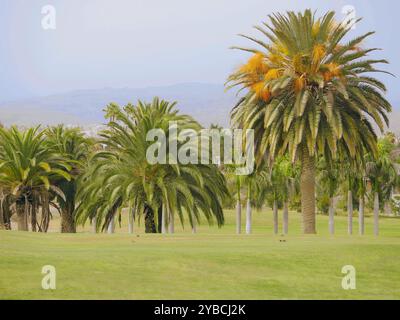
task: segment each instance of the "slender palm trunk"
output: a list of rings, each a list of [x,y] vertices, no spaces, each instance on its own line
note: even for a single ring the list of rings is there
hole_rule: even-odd
[[[333,235],[335,231],[334,220],[335,211],[334,206],[334,198],[332,197],[330,198],[329,213],[329,231],[331,235]]]
[[[3,208],[3,203],[4,199],[2,196],[0,199],[0,230],[2,230],[6,229],[5,220],[6,220],[5,218],[5,214]]]
[[[236,232],[237,234],[241,234],[241,204],[240,199],[237,200],[236,209]]]
[[[246,212],[246,234],[251,234],[252,230],[252,212],[251,203],[250,199],[247,199]]]
[[[39,228],[41,232],[45,232],[45,234],[48,230],[51,216],[50,207],[50,203],[49,196],[48,192],[44,192],[42,195],[42,212],[41,219],[40,228]]]
[[[92,232],[95,233],[97,233],[97,220],[96,216],[94,216],[91,221],[92,228]]]
[[[160,205],[157,211],[157,225],[156,230],[157,228],[157,233],[162,233],[162,206],[163,208],[162,204],[161,207]]]
[[[37,208],[36,203],[33,202],[31,206],[31,228],[32,232],[37,232],[37,215],[36,210]]]
[[[167,233],[166,222],[167,222],[166,219],[167,218],[166,213],[166,205],[163,205],[162,210],[161,228],[161,232],[162,234],[166,234]]]
[[[170,211],[169,214],[169,232],[170,234],[174,234],[174,215],[173,211]]]
[[[109,234],[113,234],[115,231],[115,217],[113,216],[110,221],[108,225],[107,233]]]
[[[303,223],[303,230],[305,234],[316,234],[316,225],[315,194],[315,158],[310,156],[308,150],[306,146],[304,146],[302,152],[301,184],[301,203]]]
[[[379,196],[378,192],[375,192],[374,195],[374,235],[377,236],[379,235]]]
[[[273,222],[274,234],[277,235],[279,231],[278,224],[278,207],[276,199],[273,204]]]
[[[18,231],[28,231],[28,218],[27,214],[28,202],[26,196],[25,199],[24,203],[17,203],[16,207],[17,215],[17,225]]]
[[[283,234],[286,235],[288,234],[289,215],[289,206],[288,201],[285,201],[283,205]]]
[[[197,233],[197,221],[195,216],[193,212],[191,212],[192,220],[192,233],[195,234]]]
[[[364,196],[360,196],[359,201],[359,233],[360,235],[364,235],[364,213],[365,203]]]
[[[350,189],[348,192],[348,199],[347,203],[348,211],[348,234],[351,235],[352,235],[353,231],[353,199],[352,192]]]
[[[134,217],[135,213],[134,208],[132,208],[129,215],[129,219],[128,230],[129,234],[133,234],[134,232]]]

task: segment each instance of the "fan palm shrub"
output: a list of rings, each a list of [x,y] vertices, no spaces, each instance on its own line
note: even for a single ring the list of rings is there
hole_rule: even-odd
[[[6,210],[10,212],[10,207],[15,207],[15,211],[17,218],[18,230],[24,231],[28,231],[29,221],[30,216],[31,231],[47,231],[51,215],[50,208],[50,200],[54,194],[64,197],[63,193],[57,186],[55,182],[61,179],[68,181],[72,179],[69,173],[71,166],[60,154],[55,153],[46,146],[45,139],[45,132],[36,127],[21,131],[14,126],[10,129],[0,128],[0,181],[3,197],[6,196],[6,205],[7,209],[5,209],[5,204],[2,200],[2,211]],[[41,209],[41,221],[37,219],[40,207]]]
[[[59,179],[55,181],[55,185],[62,191],[62,196],[58,194],[55,197],[60,209],[61,219],[61,233],[76,233],[75,216],[77,186],[77,179],[81,174],[90,152],[90,147],[92,143],[91,139],[86,138],[79,128],[67,128],[62,125],[46,128],[46,144],[49,149],[55,153],[60,155],[70,163],[71,167],[69,173],[71,177],[70,181],[63,179]]]

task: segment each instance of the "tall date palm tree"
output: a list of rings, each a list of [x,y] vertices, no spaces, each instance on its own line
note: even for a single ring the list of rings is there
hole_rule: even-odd
[[[383,94],[386,89],[384,84],[370,75],[374,72],[384,72],[377,69],[375,65],[388,62],[367,57],[374,49],[361,48],[362,41],[374,33],[370,32],[347,42],[343,40],[349,33],[355,21],[340,23],[336,21],[334,12],[329,12],[318,19],[309,9],[301,13],[289,12],[285,15],[279,14],[269,15],[270,22],[256,28],[266,39],[243,36],[258,45],[258,49],[248,48],[237,48],[254,54],[249,61],[241,67],[228,78],[229,87],[238,86],[245,90],[245,94],[232,111],[232,122],[238,127],[255,130],[257,157],[262,159],[266,154],[272,162],[277,156],[288,154],[291,160],[301,162],[301,203],[304,233],[311,234],[316,233],[315,220],[315,191],[316,159],[318,155],[323,155],[329,161],[336,158],[339,147],[352,159],[365,150],[375,155],[377,151],[377,137],[372,126],[375,122],[382,131],[384,122],[388,123],[387,112],[391,112],[391,106]]]

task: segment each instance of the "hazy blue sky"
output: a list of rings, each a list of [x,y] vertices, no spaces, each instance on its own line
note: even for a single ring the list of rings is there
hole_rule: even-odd
[[[323,14],[328,9],[337,10],[339,19],[343,17],[341,12],[344,5],[354,5],[357,16],[365,18],[353,32],[354,36],[373,29],[378,32],[366,45],[385,49],[379,54],[391,61],[390,71],[400,76],[399,0],[352,0],[347,1],[333,0],[329,1],[311,0],[294,1],[240,0],[49,0],[0,0],[0,101],[10,100],[37,95],[44,95],[71,90],[110,87],[138,87],[166,85],[184,82],[200,82],[223,83],[229,73],[244,60],[244,54],[228,49],[232,45],[243,44],[243,40],[237,37],[238,33],[253,34],[252,26],[266,20],[267,14],[277,11],[311,8]],[[57,11],[57,29],[53,31],[43,31],[41,24],[41,7],[48,4],[54,5]],[[398,78],[383,77],[389,88],[389,96],[392,101],[400,101],[400,95],[397,90]]]

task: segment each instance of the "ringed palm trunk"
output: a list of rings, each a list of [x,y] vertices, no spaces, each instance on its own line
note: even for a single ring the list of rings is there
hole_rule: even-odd
[[[241,234],[241,206],[240,197],[237,201],[236,208],[236,232],[237,234]]]
[[[348,211],[348,234],[351,235],[352,235],[353,231],[353,199],[352,192],[350,189],[348,192],[348,199],[347,203]]]
[[[61,212],[61,232],[64,233],[76,233],[76,229],[75,225],[74,216],[73,218],[74,210],[73,211],[72,207],[69,206],[67,207],[62,209]]]
[[[285,201],[283,205],[283,234],[286,235],[288,234],[288,230],[289,216],[289,206],[288,201]]]
[[[334,233],[335,228],[334,225],[334,216],[335,212],[334,205],[334,198],[332,197],[330,198],[329,213],[329,231],[332,236]]]
[[[379,196],[378,192],[375,192],[374,195],[374,235],[378,236],[379,234]]]
[[[251,203],[250,199],[247,199],[246,212],[246,234],[251,234],[252,230],[252,212]]]
[[[278,207],[277,202],[278,201],[274,200],[273,207],[273,222],[274,234],[277,235],[279,231],[278,230]]]
[[[359,233],[360,235],[364,235],[364,213],[365,203],[364,196],[360,196],[359,201]]]
[[[309,155],[307,147],[303,147],[302,159],[301,178],[301,204],[303,224],[303,230],[304,234],[316,234],[316,228],[315,224],[316,220],[316,212],[315,208],[316,204],[315,197],[315,158]]]

